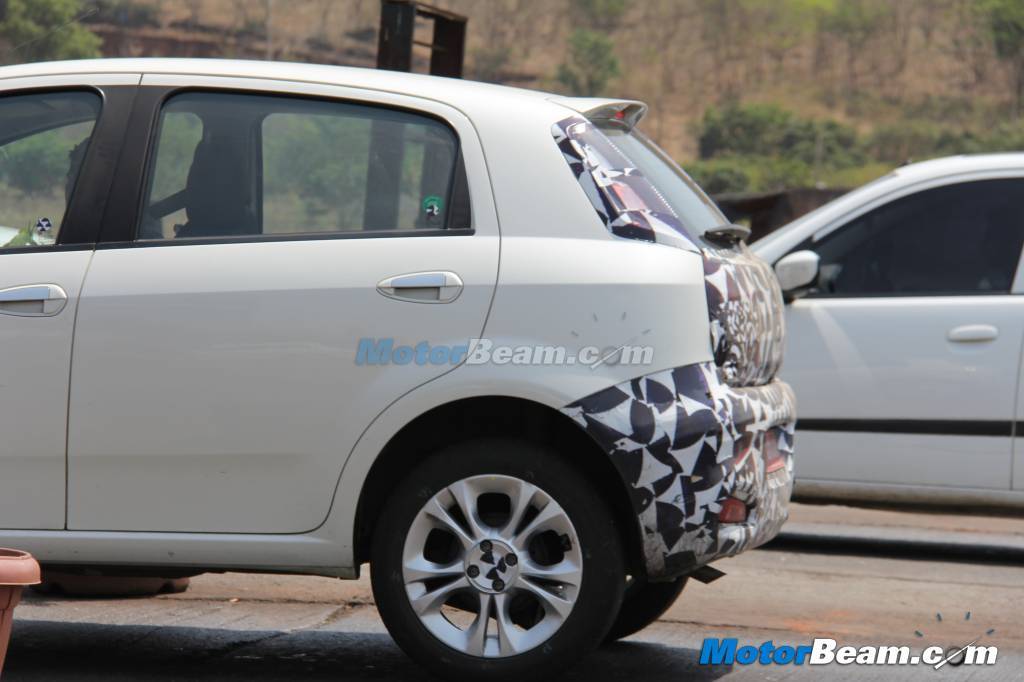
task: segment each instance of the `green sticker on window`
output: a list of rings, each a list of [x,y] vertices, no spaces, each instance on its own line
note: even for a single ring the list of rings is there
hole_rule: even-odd
[[[429,218],[435,218],[439,216],[443,209],[443,199],[436,195],[431,195],[424,198],[422,202],[422,209]]]

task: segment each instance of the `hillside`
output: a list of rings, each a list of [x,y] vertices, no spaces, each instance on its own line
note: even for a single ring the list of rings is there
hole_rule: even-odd
[[[856,184],[908,159],[962,151],[1021,148],[1024,143],[1024,0],[435,0],[434,4],[469,16],[466,77],[562,91],[599,92],[644,100],[652,106],[643,128],[699,176],[722,189],[761,189],[794,184]],[[234,56],[373,65],[380,4],[378,0],[105,0],[82,5],[100,10],[87,18],[88,26],[103,39],[105,55]],[[709,146],[708,134],[734,142]],[[758,140],[749,149],[736,145],[737,139]]]

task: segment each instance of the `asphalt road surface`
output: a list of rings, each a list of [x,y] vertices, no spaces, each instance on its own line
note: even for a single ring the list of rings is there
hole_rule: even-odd
[[[592,682],[639,678],[646,682],[694,680],[931,679],[966,680],[1024,680],[1024,566],[993,563],[946,562],[935,557],[883,558],[824,552],[762,549],[718,564],[729,575],[710,585],[692,584],[663,619],[629,640],[604,647],[561,679]],[[212,574],[195,578],[185,594],[130,599],[70,599],[29,593],[18,611],[4,682],[75,680],[419,680],[427,677],[394,645],[377,617],[367,579],[343,581],[312,577]],[[739,638],[740,644],[808,644],[815,636],[836,638],[841,644],[905,644],[918,647],[967,643],[981,631],[995,629],[989,640],[1001,648],[995,667],[948,667],[938,672],[925,667],[700,666],[698,653],[704,636]]]

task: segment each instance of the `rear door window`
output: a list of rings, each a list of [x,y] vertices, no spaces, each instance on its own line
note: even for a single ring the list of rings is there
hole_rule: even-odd
[[[446,124],[430,117],[410,112],[350,103],[283,97],[205,92],[177,95],[163,109],[140,233],[140,239],[175,239],[216,237],[431,230],[469,227],[464,175],[460,168],[457,136]]]

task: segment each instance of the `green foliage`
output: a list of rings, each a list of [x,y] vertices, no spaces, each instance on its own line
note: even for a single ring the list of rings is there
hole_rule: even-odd
[[[612,31],[619,27],[622,18],[628,6],[627,0],[570,0],[570,20],[574,26],[580,26],[607,32]]]
[[[995,49],[996,56],[1010,66],[1015,94],[1014,105],[1015,114],[1019,117],[1024,113],[1024,0],[981,0],[980,8],[987,21]]]
[[[196,148],[202,137],[202,124],[198,116],[190,112],[169,112],[163,118],[161,125],[160,138],[154,170],[152,197],[156,200],[162,199],[184,188],[187,181],[187,174]]]
[[[1002,59],[1011,61],[1019,59],[1024,55],[1024,3],[1020,0],[981,0],[980,9],[986,16],[997,55]]]
[[[149,2],[140,2],[140,0],[92,0],[90,4],[95,7],[96,13],[89,16],[88,21],[92,22],[111,23],[127,27],[158,27],[160,23],[158,6]]]
[[[27,195],[63,194],[71,162],[70,153],[90,132],[93,123],[87,122],[29,136],[4,146],[0,155],[0,180],[5,185]]]
[[[21,229],[6,243],[2,245],[2,248],[24,247],[31,246],[37,246],[41,244],[36,240],[34,232],[31,228],[26,227]]]
[[[350,159],[369,158],[370,120],[342,117],[281,114],[272,114],[264,122],[264,186],[266,191],[276,194],[295,194],[303,200],[307,213],[314,215],[326,215],[329,210],[346,209],[347,214],[339,217],[343,224],[357,224],[363,209],[363,198],[366,192],[366,166],[358,163],[345,163],[337,154],[343,149]]]
[[[87,28],[74,20],[83,14],[82,3],[78,0],[6,0],[6,13],[0,24],[0,38],[11,52],[6,55],[6,61],[25,62],[99,57],[100,39]]]
[[[887,0],[840,0],[829,6],[821,6],[821,27],[843,40],[852,48],[863,46],[870,37],[884,27],[891,19],[895,10],[893,4]]]
[[[830,167],[849,167],[863,162],[863,156],[857,148],[857,135],[853,129],[836,121],[804,119],[775,105],[751,104],[747,105],[731,104],[720,109],[713,107],[706,111],[698,130],[699,156],[704,159],[733,155],[756,155],[770,157],[783,157],[811,165],[818,163]]]
[[[750,188],[752,184],[747,162],[743,159],[731,158],[723,158],[694,162],[686,165],[685,170],[700,186],[706,192],[710,194],[719,194],[733,192],[741,192]]]
[[[1003,122],[983,134],[967,129],[952,129],[938,124],[911,120],[878,127],[865,142],[865,149],[870,156],[881,161],[899,163],[949,155],[1009,151],[1024,151],[1024,122]]]
[[[707,110],[697,130],[701,160],[687,166],[687,170],[710,193],[775,190],[823,184],[830,186],[854,186],[883,174],[892,167],[906,162],[957,154],[1024,150],[1024,121],[1005,121],[983,132],[946,124],[914,115],[894,123],[879,126],[866,136],[860,136],[851,128],[836,121],[805,119],[777,106],[757,104],[732,104]]]
[[[593,96],[602,94],[609,82],[620,74],[620,63],[613,50],[614,45],[611,39],[597,32],[585,29],[576,29],[571,35],[569,41],[569,52],[567,61],[559,66],[556,78],[571,94]]]
[[[759,32],[767,38],[766,47],[773,51],[785,51],[797,45],[817,28],[822,17],[834,10],[836,0],[737,0],[744,15],[751,18],[759,28]],[[720,2],[720,0],[703,0],[707,4]]]
[[[0,168],[6,184],[26,194],[37,194],[51,191],[56,187],[63,187],[69,164],[67,146],[52,132],[32,136],[8,145]]]
[[[814,180],[812,167],[800,159],[779,157],[751,155],[753,156],[729,156],[688,164],[685,169],[704,190],[712,194],[731,192],[758,191],[774,191],[790,188],[811,186]]]

